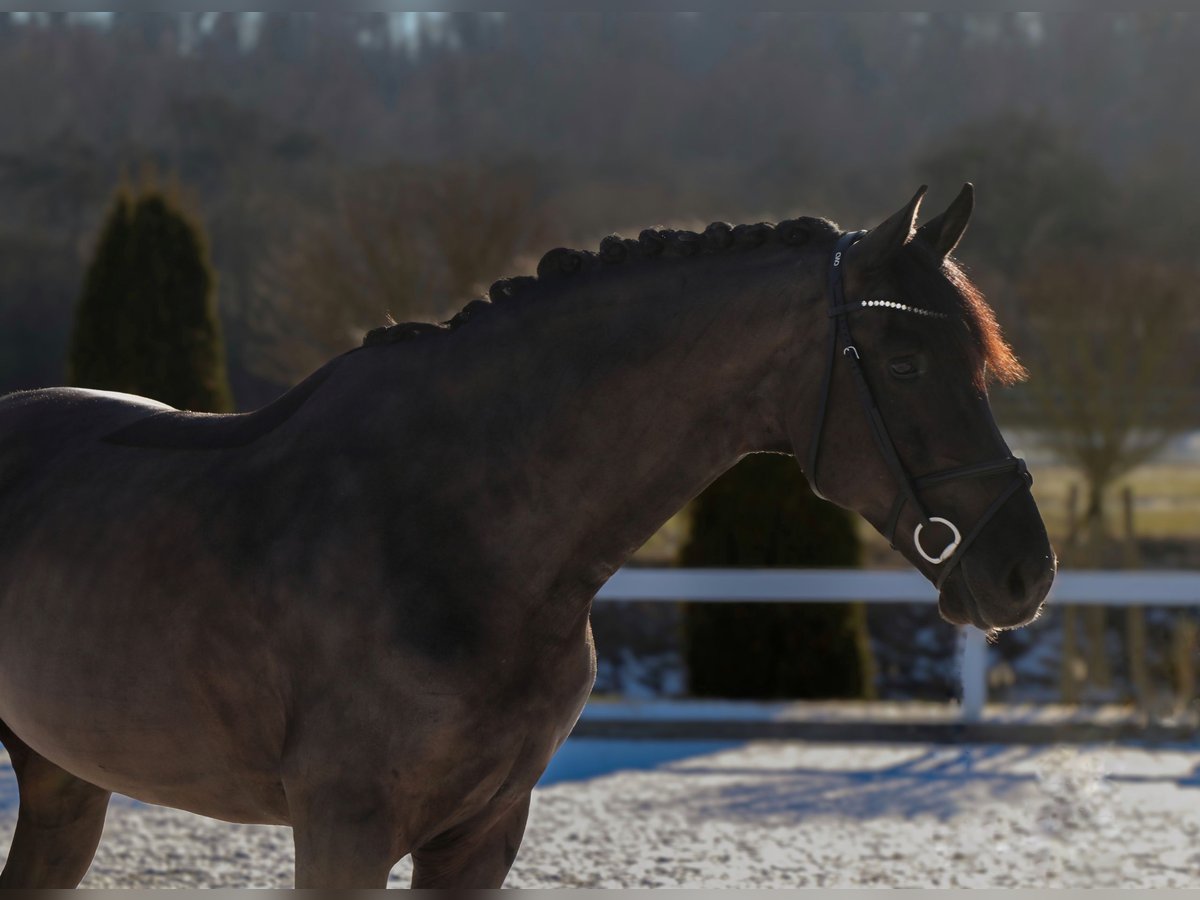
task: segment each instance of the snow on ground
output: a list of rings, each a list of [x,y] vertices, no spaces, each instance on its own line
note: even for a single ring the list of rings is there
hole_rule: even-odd
[[[1129,746],[1034,746],[687,742],[572,739],[560,752],[535,793],[526,838],[506,887],[567,887],[1200,887],[1200,745],[1154,750]],[[287,887],[291,882],[292,849],[289,829],[264,826],[237,826],[118,798],[114,800],[101,846],[84,887]],[[6,759],[0,754],[0,857],[5,852],[15,820],[16,791]],[[406,859],[392,873],[392,886],[407,885],[411,869]]]

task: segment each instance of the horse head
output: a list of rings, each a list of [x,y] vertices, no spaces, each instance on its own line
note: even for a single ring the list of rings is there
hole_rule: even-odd
[[[816,400],[817,415],[798,415],[789,437],[814,488],[834,502],[860,513],[939,589],[939,612],[949,621],[990,630],[1018,627],[1036,617],[1053,581],[1056,563],[1041,516],[1028,488],[1032,480],[1023,462],[1012,455],[994,420],[986,389],[990,380],[1009,385],[1025,374],[1001,334],[990,306],[950,256],[966,228],[973,208],[973,189],[968,183],[946,211],[916,230],[915,222],[924,187],[901,209],[872,231],[841,234],[829,258],[825,291],[811,320],[825,320],[824,376]]]

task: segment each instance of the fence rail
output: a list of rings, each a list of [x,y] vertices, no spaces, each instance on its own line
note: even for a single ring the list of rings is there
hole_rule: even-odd
[[[631,600],[661,602],[858,602],[885,603],[936,602],[938,592],[916,571],[871,571],[840,569],[725,569],[629,567],[617,571],[596,596],[599,601]],[[1200,572],[1164,570],[1127,570],[1119,571],[1059,571],[1048,599],[1052,603],[1113,606],[1200,606]],[[986,698],[987,644],[982,631],[969,627],[960,629],[962,720],[979,721]]]

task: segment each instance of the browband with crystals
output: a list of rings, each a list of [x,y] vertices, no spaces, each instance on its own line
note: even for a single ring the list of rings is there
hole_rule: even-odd
[[[867,308],[881,308],[910,313],[920,316],[937,319],[949,319],[948,314],[912,306],[895,301],[883,300],[863,300],[834,306],[829,311],[829,316],[832,317]]]
[[[882,307],[928,317],[942,319],[948,318],[947,314],[931,310],[911,306],[894,301],[880,300],[865,300],[860,301],[862,308],[873,307]]]

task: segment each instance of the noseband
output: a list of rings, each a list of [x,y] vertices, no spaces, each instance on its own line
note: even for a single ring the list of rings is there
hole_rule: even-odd
[[[821,441],[836,360],[840,357],[847,361],[876,445],[899,487],[891,509],[885,535],[891,546],[895,548],[895,532],[904,506],[909,503],[917,510],[920,520],[914,531],[913,540],[916,551],[932,566],[945,565],[935,583],[939,590],[973,542],[1010,497],[1023,488],[1028,489],[1033,482],[1024,460],[1010,455],[998,460],[951,468],[914,478],[910,476],[895,449],[864,372],[859,352],[853,342],[849,322],[849,313],[868,308],[890,309],[932,318],[946,318],[944,314],[895,302],[867,300],[847,303],[844,294],[843,267],[846,251],[867,232],[860,231],[843,234],[835,247],[829,270],[829,318],[833,319],[829,333],[829,349],[814,434],[809,450],[807,473],[811,487],[818,496],[817,469]],[[964,538],[956,525],[942,516],[930,516],[919,497],[921,491],[956,481],[992,476],[1008,472],[1015,473],[1012,481],[994,500]],[[935,522],[950,529],[953,538],[935,555],[927,551],[921,543],[922,530]]]

